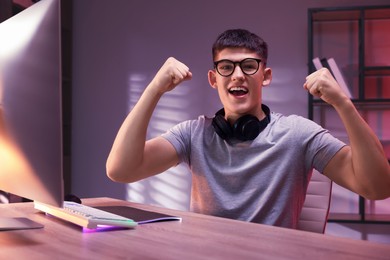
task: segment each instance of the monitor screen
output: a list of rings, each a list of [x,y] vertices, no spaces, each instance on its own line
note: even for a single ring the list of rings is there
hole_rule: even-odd
[[[60,207],[63,203],[62,130],[61,79],[61,41],[60,4],[59,0],[42,0],[0,24],[0,183],[1,190],[36,201]]]

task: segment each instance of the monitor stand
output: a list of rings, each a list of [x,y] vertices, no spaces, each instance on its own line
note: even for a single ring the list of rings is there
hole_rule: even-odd
[[[1,217],[0,220],[0,231],[16,230],[27,229],[36,229],[43,228],[44,226],[27,218],[21,217],[14,217],[16,218],[8,217]]]
[[[34,229],[43,228],[43,225],[42,225],[27,218],[21,217],[0,217],[0,231],[14,230],[29,229]],[[0,191],[0,203],[3,204],[7,204],[14,200],[18,202],[22,202],[22,198],[16,196],[5,192],[4,191]]]

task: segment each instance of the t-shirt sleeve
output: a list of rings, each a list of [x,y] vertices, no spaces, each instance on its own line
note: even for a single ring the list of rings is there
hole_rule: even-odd
[[[322,173],[326,166],[329,162],[340,149],[346,145],[345,143],[338,139],[333,136],[328,130],[323,128],[319,125],[312,121],[307,120],[303,133],[308,137],[307,144],[306,158],[310,166]]]
[[[183,122],[178,124],[173,127],[161,135],[164,138],[170,142],[174,147],[178,155],[180,163],[184,162],[189,164],[190,145],[191,141],[191,121],[185,121]]]

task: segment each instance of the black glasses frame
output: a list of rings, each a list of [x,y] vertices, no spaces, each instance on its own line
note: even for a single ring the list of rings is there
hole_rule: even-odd
[[[234,72],[237,65],[239,65],[240,68],[242,72],[246,75],[253,75],[259,70],[260,66],[260,64],[262,61],[261,59],[253,58],[246,58],[242,60],[236,62],[226,59],[224,59],[217,61],[214,62],[214,67],[219,74],[224,77],[228,77],[232,75]],[[225,74],[227,75],[222,74],[218,69],[218,64],[222,62],[230,62],[234,67],[230,74]],[[243,70],[242,65],[245,62],[249,60],[253,60],[257,62],[257,69],[252,73],[247,73]]]

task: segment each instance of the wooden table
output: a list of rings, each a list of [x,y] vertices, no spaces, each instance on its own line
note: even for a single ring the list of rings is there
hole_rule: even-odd
[[[84,232],[80,227],[46,215],[35,210],[32,203],[17,203],[0,205],[0,217],[27,217],[46,226],[42,229],[7,231],[0,232],[0,259],[159,259],[316,259],[328,259],[332,260],[341,259],[390,259],[390,246],[366,241],[355,240],[301,231],[250,223],[192,213],[161,208],[119,200],[107,198],[95,198],[82,200],[86,205],[95,206],[129,206],[182,217],[182,221],[163,222],[140,225],[133,229],[96,232]]]

